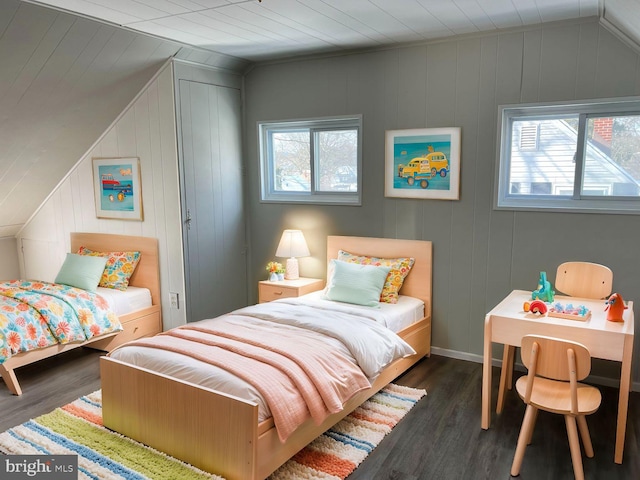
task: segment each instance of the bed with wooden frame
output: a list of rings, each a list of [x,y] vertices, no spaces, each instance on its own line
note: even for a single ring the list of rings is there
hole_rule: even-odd
[[[80,246],[84,246],[94,251],[106,252],[113,251],[141,251],[140,260],[130,280],[129,285],[147,288],[151,291],[152,306],[120,316],[119,319],[123,326],[123,330],[95,337],[87,341],[53,345],[35,350],[20,353],[10,357],[0,365],[0,373],[10,391],[17,396],[23,394],[13,369],[59,354],[72,349],[85,346],[107,351],[134,338],[159,333],[162,329],[160,298],[159,264],[157,239],[147,237],[94,233],[78,233],[72,232],[70,236],[71,244],[71,252],[77,252]]]
[[[101,358],[103,420],[106,427],[157,449],[206,471],[221,475],[229,480],[253,480],[264,479],[312,440],[338,422],[374,394],[430,352],[431,330],[432,242],[361,237],[329,236],[327,242],[327,261],[337,257],[340,249],[356,254],[388,258],[415,257],[415,263],[399,293],[424,300],[425,317],[402,330],[399,335],[414,348],[417,354],[394,361],[378,376],[370,388],[360,392],[345,403],[343,411],[331,415],[319,426],[310,420],[299,427],[284,443],[280,441],[272,419],[258,422],[258,405],[213,389],[206,388],[116,360],[107,356]]]

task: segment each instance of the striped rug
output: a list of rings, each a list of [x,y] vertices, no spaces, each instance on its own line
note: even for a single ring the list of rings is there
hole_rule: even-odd
[[[345,479],[368,455],[421,398],[426,395],[426,391],[393,384],[389,384],[329,430],[314,440],[273,474],[269,480],[317,479],[324,480]]]
[[[207,473],[139,443],[106,429],[102,425],[101,408],[101,392],[97,391],[44,415],[31,420],[0,434],[0,453],[9,454],[61,455],[68,454],[78,455],[78,479],[107,480],[128,480],[221,479],[221,477]],[[426,392],[421,390],[390,384],[324,434],[317,438],[274,473],[270,478],[274,480],[311,479],[343,479],[358,466],[383,438]]]

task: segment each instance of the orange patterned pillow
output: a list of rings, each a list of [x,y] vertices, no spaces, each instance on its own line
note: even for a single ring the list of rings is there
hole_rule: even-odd
[[[389,259],[366,256],[359,256],[340,250],[338,251],[338,260],[353,263],[378,266],[385,266],[392,267],[386,279],[380,298],[380,302],[382,302],[394,304],[398,302],[398,296],[404,280],[409,273],[415,261],[415,258],[393,258]]]
[[[107,257],[106,265],[98,286],[103,287],[121,290],[126,290],[128,286],[130,278],[134,271],[140,259],[140,252],[95,252],[83,246],[78,249],[78,254],[102,257]]]

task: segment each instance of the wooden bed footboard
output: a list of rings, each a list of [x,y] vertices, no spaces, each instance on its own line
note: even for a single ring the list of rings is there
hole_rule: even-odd
[[[101,369],[103,422],[106,427],[180,459],[206,471],[222,474],[228,479],[256,479],[256,447],[258,440],[258,408],[257,404],[143,369],[134,367],[109,357],[101,357]]]
[[[0,364],[0,374],[11,393],[18,396],[22,394],[22,390],[14,371],[15,369],[59,354],[77,348],[87,346],[92,346],[92,342],[109,342],[121,332],[111,332],[84,342],[75,342],[63,344],[56,344],[38,349],[20,353],[6,359],[4,363]]]
[[[426,318],[402,330],[401,335],[416,350],[416,354],[393,363],[378,376],[370,389],[360,392],[348,401],[342,411],[329,417],[319,426],[309,420],[295,431],[285,443],[280,442],[277,432],[270,419],[258,424],[258,406],[254,403],[220,392],[183,381],[107,357],[101,357],[103,417],[104,426],[209,472],[221,475],[228,480],[263,480],[311,441],[336,423],[430,352],[430,318]]]

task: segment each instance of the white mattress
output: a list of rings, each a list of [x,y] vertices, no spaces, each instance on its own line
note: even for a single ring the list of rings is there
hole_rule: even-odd
[[[150,290],[146,288],[130,286],[124,291],[110,288],[98,287],[96,292],[104,298],[114,312],[119,316],[151,306],[152,302]]]
[[[397,304],[379,303],[380,311],[384,313],[386,322],[385,326],[396,333],[411,324],[424,318],[424,302],[417,298],[400,295]],[[298,297],[312,304],[331,304],[336,302],[324,299],[324,289]],[[374,307],[369,307],[350,304],[341,304],[353,309],[361,309],[364,311],[369,310]]]
[[[154,371],[205,387],[224,392],[255,403],[259,405],[259,422],[269,418],[271,414],[262,396],[253,386],[237,377],[215,366],[175,352],[140,346],[130,346],[126,345],[112,352],[110,356],[121,361]],[[423,318],[424,306],[422,301],[413,297],[400,296],[398,304],[382,304],[380,310],[384,315],[384,321],[388,327],[397,332],[406,326]],[[324,300],[320,291],[297,298],[313,304],[325,303],[330,310],[332,304],[337,304],[342,309],[371,309],[371,307],[363,307]]]

